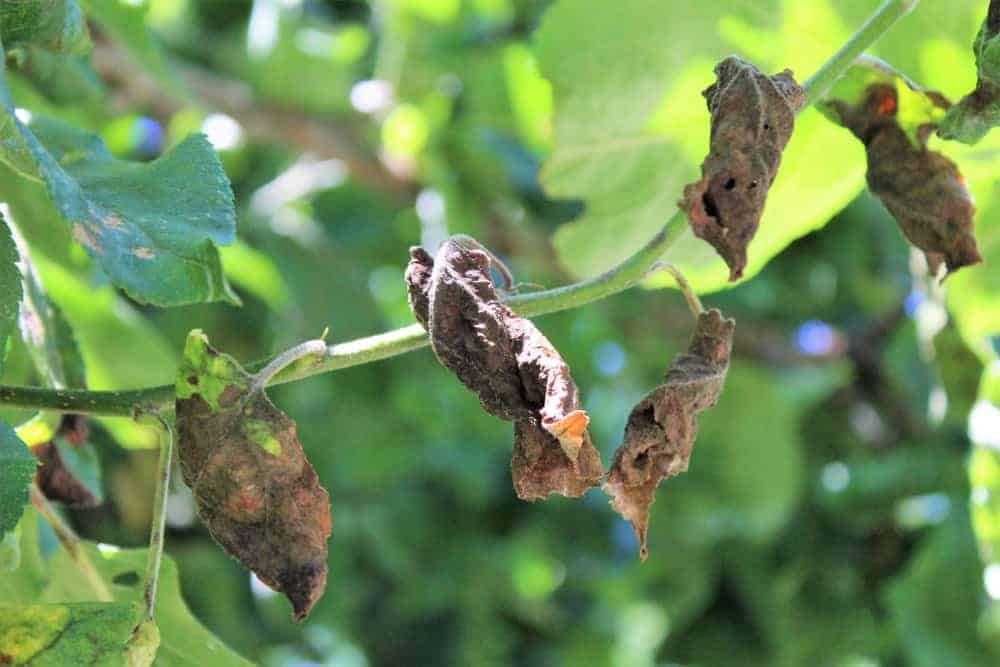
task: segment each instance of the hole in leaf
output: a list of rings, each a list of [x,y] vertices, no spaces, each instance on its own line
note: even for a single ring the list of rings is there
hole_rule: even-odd
[[[736,185],[736,182],[734,178],[730,178],[725,182],[724,187],[727,191],[730,191],[734,189]]]
[[[124,572],[115,576],[112,580],[114,584],[125,587],[132,587],[138,584],[140,580],[139,574],[134,571],[127,571],[129,572]]]
[[[767,123],[766,122],[763,126],[763,128],[765,131],[770,129],[770,125]]]
[[[751,181],[748,187],[748,189],[754,189],[756,188],[758,184],[757,181]]]
[[[719,217],[719,212],[710,194],[706,192],[702,197],[703,206],[707,215],[715,219],[721,223],[718,219]]]

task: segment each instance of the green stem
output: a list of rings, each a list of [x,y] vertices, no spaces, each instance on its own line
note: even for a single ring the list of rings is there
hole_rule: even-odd
[[[602,275],[563,287],[528,294],[511,296],[505,300],[517,313],[530,317],[576,308],[616,294],[638,284],[687,229],[685,217],[678,210],[666,223],[663,229],[638,251]],[[0,385],[0,404],[10,407],[55,410],[102,415],[133,416],[137,410],[170,409],[174,399],[174,384],[144,389],[115,392],[109,391],[53,390]],[[369,363],[418,349],[428,344],[426,333],[417,323],[393,331],[329,346],[324,357],[298,360],[273,377],[272,384],[295,381],[318,374]],[[821,99],[828,89],[851,65],[856,57],[872,44],[898,20],[914,8],[919,0],[886,0],[858,30],[804,85],[807,106]],[[252,367],[259,368],[266,366],[266,362]]]
[[[168,422],[157,414],[156,418],[162,429],[161,445],[151,527],[144,588],[145,619],[154,620],[155,602],[164,543],[165,520],[173,451],[173,432]]]

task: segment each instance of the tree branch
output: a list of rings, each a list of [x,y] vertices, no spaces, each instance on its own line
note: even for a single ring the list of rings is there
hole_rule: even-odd
[[[511,296],[504,301],[521,315],[529,317],[576,308],[624,291],[640,282],[687,229],[685,216],[678,210],[657,234],[641,249],[604,274],[574,284],[535,293]],[[9,407],[44,409],[103,415],[133,416],[137,410],[171,409],[174,399],[174,384],[128,391],[52,390],[0,385],[0,403]],[[329,346],[325,355],[302,359],[275,376],[271,384],[295,381],[317,374],[369,363],[418,349],[428,344],[427,334],[420,325],[414,324],[394,331]],[[817,102],[837,79],[851,66],[855,58],[871,45],[899,19],[915,7],[919,0],[886,0],[854,35],[804,84],[807,106]],[[253,370],[266,366],[265,362],[252,365]]]

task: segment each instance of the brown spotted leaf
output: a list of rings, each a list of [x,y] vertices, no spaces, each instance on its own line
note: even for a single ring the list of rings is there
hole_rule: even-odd
[[[195,330],[189,334],[176,386],[176,407],[179,457],[184,480],[192,489],[200,516],[218,543],[257,575],[260,580],[289,597],[298,621],[306,616],[325,589],[327,573],[327,543],[331,530],[328,495],[305,457],[296,435],[296,423],[275,407],[262,391],[251,392],[252,379],[234,359],[213,349],[202,332]]]
[[[924,126],[911,138],[898,121],[899,104],[897,87],[884,83],[874,83],[866,88],[859,102],[853,105],[840,100],[828,101],[828,107],[834,111],[840,122],[864,143],[867,156],[867,182],[872,193],[879,198],[896,220],[902,232],[912,244],[924,251],[931,270],[936,273],[942,263],[949,272],[981,261],[973,231],[974,203],[957,166],[944,155],[928,149],[926,143],[932,127]]]
[[[700,314],[687,352],[676,357],[667,371],[664,383],[645,396],[631,412],[626,426],[623,444],[617,449],[604,489],[611,498],[611,506],[632,524],[640,545],[640,557],[644,560],[647,554],[647,529],[650,505],[654,502],[659,481],[686,472],[697,433],[696,415],[700,412],[715,405],[723,389],[731,352],[734,321],[723,317],[719,311],[713,309]]]
[[[88,442],[89,430],[85,416],[69,414],[62,416],[59,428],[51,440],[30,447],[39,464],[35,478],[39,488],[48,499],[75,509],[84,509],[96,507],[101,503],[100,482],[100,467],[94,449]]]
[[[711,115],[710,151],[702,165],[702,179],[686,186],[680,206],[688,217],[694,234],[710,243],[730,267],[730,281],[740,278],[747,261],[747,248],[758,228],[768,192],[777,174],[781,155],[791,136],[796,112],[804,105],[804,94],[788,69],[769,78],[752,65],[733,55],[716,65],[717,82],[703,92]]]
[[[439,360],[478,396],[486,412],[516,424],[512,472],[515,490],[520,498],[534,500],[555,493],[576,498],[596,484],[603,472],[599,457],[586,429],[590,419],[581,407],[578,390],[564,361],[545,336],[528,320],[518,316],[500,302],[490,276],[491,255],[465,241],[452,239],[444,243],[433,260],[422,248],[413,248],[406,276],[410,303],[416,317],[430,333],[432,347]]]

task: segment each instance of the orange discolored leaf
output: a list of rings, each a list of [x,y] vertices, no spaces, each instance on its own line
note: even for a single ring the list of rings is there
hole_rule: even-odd
[[[924,251],[931,270],[936,274],[941,263],[950,272],[981,261],[973,231],[974,203],[956,164],[942,154],[929,150],[926,143],[932,127],[920,127],[915,139],[908,136],[897,120],[897,89],[892,85],[878,83],[868,86],[861,101],[853,107],[837,99],[827,103],[843,124],[864,143],[867,155],[867,181],[870,191],[879,198],[896,220],[902,232],[912,244]]]
[[[578,390],[564,361],[545,336],[528,320],[518,316],[500,301],[490,277],[491,255],[467,240],[452,239],[444,243],[433,260],[422,248],[413,248],[406,276],[410,303],[416,317],[430,333],[432,347],[439,360],[478,396],[486,412],[516,424],[512,473],[515,490],[520,498],[532,500],[554,493],[577,498],[597,483],[604,470],[586,429],[590,420],[580,406]]]
[[[804,105],[804,94],[788,69],[769,78],[751,64],[731,55],[715,67],[717,81],[703,92],[711,115],[710,152],[702,164],[702,179],[686,186],[680,207],[687,214],[694,234],[710,243],[730,267],[730,281],[740,278],[747,261],[747,248],[758,228],[768,192],[777,174],[781,155],[791,136],[796,112]]]
[[[646,395],[632,411],[627,422],[623,443],[616,452],[604,489],[611,498],[611,506],[632,524],[640,545],[640,557],[644,560],[647,555],[647,529],[650,505],[655,501],[655,493],[660,481],[686,471],[697,434],[696,416],[700,412],[715,405],[722,391],[728,367],[735,324],[733,320],[724,318],[717,309],[701,312],[687,352],[676,357],[667,371],[664,383]]]
[[[328,495],[306,459],[296,435],[296,423],[276,408],[262,390],[252,390],[252,379],[234,359],[213,349],[204,334],[196,330],[189,334],[177,382],[177,405],[178,453],[184,480],[192,489],[200,516],[217,542],[268,585],[285,594],[292,603],[296,620],[304,619],[325,589],[327,570],[327,541],[332,530]]]

